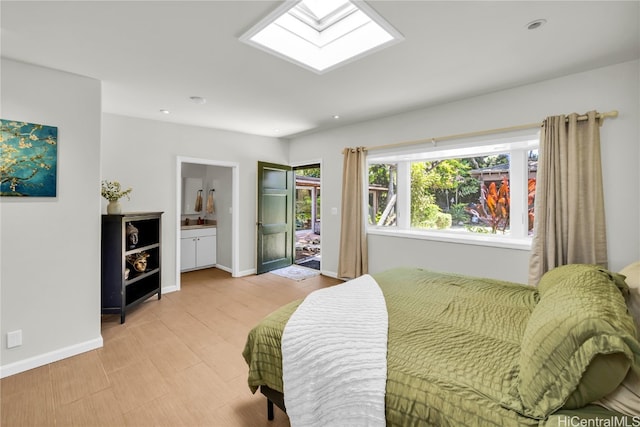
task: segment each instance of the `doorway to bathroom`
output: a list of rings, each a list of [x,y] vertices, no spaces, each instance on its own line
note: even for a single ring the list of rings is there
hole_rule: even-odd
[[[207,253],[211,251],[199,251],[197,242],[195,249],[196,266],[181,265],[190,253],[183,253],[183,249],[187,249],[182,240],[184,232],[194,233],[190,228],[215,228],[215,237],[200,240],[215,241],[213,248],[214,261],[202,262],[203,268],[212,266],[230,273],[236,278],[239,274],[239,259],[238,250],[239,228],[238,210],[239,196],[239,163],[178,156],[176,167],[176,237],[176,290],[180,289],[181,271],[198,269],[198,259],[201,259],[199,252]]]
[[[321,271],[321,165],[317,163],[294,166],[295,188],[294,212],[295,222],[295,264]]]

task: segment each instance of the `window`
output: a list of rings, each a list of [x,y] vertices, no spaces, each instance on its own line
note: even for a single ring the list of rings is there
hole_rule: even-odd
[[[533,214],[538,154],[538,139],[536,134],[456,145],[448,145],[444,148],[430,147],[395,153],[373,154],[369,156],[369,233],[396,233],[412,237],[457,241],[462,240],[484,244],[505,246],[528,247],[533,231]]]
[[[397,173],[397,164],[371,164],[369,167],[369,224],[384,226],[396,226]]]
[[[351,60],[401,41],[403,37],[372,9],[363,2],[352,2],[348,0],[303,0],[296,2],[284,2],[280,8],[257,24],[240,38],[243,42],[283,57],[318,73],[322,73]]]

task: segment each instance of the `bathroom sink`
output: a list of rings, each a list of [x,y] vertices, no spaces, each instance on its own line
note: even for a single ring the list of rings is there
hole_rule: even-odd
[[[199,224],[198,225],[196,221],[190,221],[188,225],[184,225],[184,220],[181,225],[181,229],[184,230],[203,228],[214,228],[217,226],[216,221],[212,220],[205,220],[204,224]]]
[[[181,229],[186,230],[190,229],[207,228],[215,228],[216,226],[216,224],[201,224],[199,225],[196,224],[192,225],[183,225],[182,224]]]

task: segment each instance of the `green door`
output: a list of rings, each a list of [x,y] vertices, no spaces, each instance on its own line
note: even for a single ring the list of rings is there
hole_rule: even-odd
[[[257,179],[257,273],[259,274],[293,264],[293,252],[294,232],[293,209],[294,184],[292,167],[268,163],[258,162]]]

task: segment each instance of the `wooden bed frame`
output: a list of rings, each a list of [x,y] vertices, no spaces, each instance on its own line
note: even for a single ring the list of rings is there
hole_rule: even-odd
[[[286,410],[284,402],[284,397],[283,393],[279,392],[268,387],[264,385],[261,385],[260,388],[261,393],[267,398],[267,416],[268,420],[274,420],[274,404],[284,412],[286,413]]]

